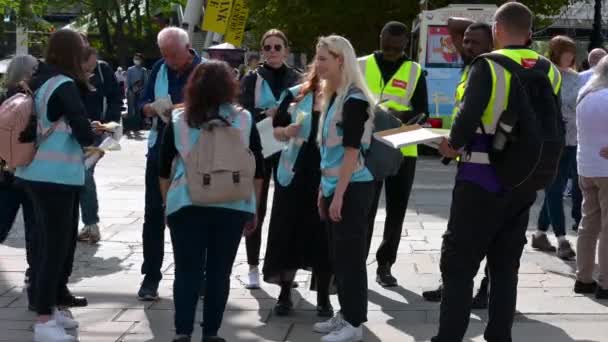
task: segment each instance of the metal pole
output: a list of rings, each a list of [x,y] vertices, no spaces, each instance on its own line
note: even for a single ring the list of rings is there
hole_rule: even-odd
[[[594,13],[594,19],[592,33],[591,32],[589,51],[595,48],[601,48],[603,44],[602,29],[602,18],[601,14],[602,10],[602,0],[595,0]]]

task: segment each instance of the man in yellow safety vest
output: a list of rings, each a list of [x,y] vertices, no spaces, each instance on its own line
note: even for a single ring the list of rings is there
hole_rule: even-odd
[[[404,123],[408,123],[421,113],[428,113],[428,103],[426,81],[421,65],[411,60],[404,52],[408,43],[408,30],[404,23],[396,22],[389,22],[383,28],[380,36],[381,50],[373,54],[360,58],[359,62],[361,70],[371,91],[377,95],[383,106],[391,112]],[[409,146],[402,149],[403,161],[398,173],[386,179],[386,218],[382,243],[377,251],[376,258],[378,263],[377,276],[377,281],[381,286],[388,287],[397,286],[397,280],[391,275],[391,266],[395,263],[398,249],[401,238],[402,228],[415,174],[417,155],[417,146]],[[377,185],[372,210],[370,216],[370,224],[368,234],[369,244],[373,233],[374,223],[382,186],[381,180]]]

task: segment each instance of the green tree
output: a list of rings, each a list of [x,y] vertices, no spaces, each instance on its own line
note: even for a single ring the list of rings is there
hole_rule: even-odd
[[[270,28],[278,28],[283,30],[288,34],[293,50],[309,52],[313,50],[315,41],[318,36],[335,33],[343,35],[353,41],[359,55],[377,49],[379,32],[385,23],[390,20],[399,20],[409,25],[420,11],[419,0],[351,0],[347,2],[339,1],[313,0],[248,0],[251,9],[250,24],[251,31],[255,37],[260,37],[264,31]],[[568,4],[569,0],[522,0],[536,13],[547,15],[558,13],[563,6]],[[456,1],[442,0],[432,0],[433,8],[443,7]],[[496,0],[477,1],[475,2],[500,4],[505,1]],[[475,0],[459,2],[463,3],[470,3]]]

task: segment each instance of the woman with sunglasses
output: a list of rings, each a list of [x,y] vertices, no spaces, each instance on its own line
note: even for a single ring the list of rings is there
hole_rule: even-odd
[[[242,88],[240,102],[243,107],[252,113],[256,123],[277,114],[278,101],[282,93],[299,82],[301,75],[297,70],[287,65],[286,60],[289,54],[287,37],[284,33],[275,29],[271,29],[262,36],[261,45],[264,63],[246,75],[242,80],[241,86]],[[259,265],[262,229],[266,212],[269,185],[271,177],[276,174],[276,170],[280,153],[266,157],[264,167],[264,180],[258,207],[257,226],[255,231],[246,238],[246,245],[248,262],[250,269],[246,288],[251,289],[259,288]]]
[[[297,269],[313,269],[312,288],[317,290],[317,314],[321,317],[333,317],[333,309],[329,301],[330,267],[329,263],[327,233],[318,213],[317,198],[321,178],[319,149],[316,142],[319,118],[322,107],[320,96],[320,82],[316,69],[312,65],[304,82],[286,91],[273,121],[275,137],[280,141],[289,142],[281,153],[278,167],[263,271],[264,281],[278,285],[282,288],[274,311],[277,316],[286,316],[292,311],[291,291]]]

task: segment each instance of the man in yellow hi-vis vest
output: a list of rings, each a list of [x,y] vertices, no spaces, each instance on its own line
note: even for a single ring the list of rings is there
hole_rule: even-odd
[[[389,22],[383,28],[380,37],[381,51],[359,59],[360,67],[370,89],[377,95],[383,106],[390,111],[404,123],[408,123],[418,115],[424,113],[428,113],[428,103],[426,81],[421,66],[408,58],[404,52],[408,42],[408,31],[406,26],[399,22]],[[402,228],[414,179],[417,159],[417,146],[412,146],[401,149],[404,157],[400,170],[395,176],[389,177],[385,180],[386,206],[386,218],[382,243],[377,251],[376,258],[378,263],[377,276],[377,282],[384,287],[397,286],[397,280],[391,275],[391,266],[395,263],[398,249],[401,238]],[[371,243],[371,237],[383,182],[378,182],[370,218],[370,225],[368,233],[368,243]]]
[[[461,104],[452,126],[449,139],[443,140],[438,149],[445,158],[455,158],[460,155],[447,229],[444,235],[440,263],[443,285],[438,333],[431,342],[462,341],[467,331],[471,309],[471,297],[473,282],[482,261],[486,257],[490,278],[489,320],[484,335],[485,341],[512,341],[512,329],[516,307],[520,261],[525,245],[530,209],[535,202],[538,183],[531,186],[520,186],[531,178],[549,183],[555,173],[563,145],[564,135],[559,104],[561,77],[558,68],[548,60],[528,48],[534,15],[524,4],[509,1],[497,10],[494,17],[493,34],[495,51],[490,55],[478,59],[471,65]],[[506,171],[518,172],[523,168],[526,172],[534,168],[520,184],[514,184]],[[517,115],[517,123],[513,125],[512,134],[505,134],[503,130],[512,114]],[[533,157],[520,146],[525,146],[541,152]],[[511,152],[517,153],[510,158],[502,157]],[[521,141],[534,141],[535,143],[521,145]],[[503,144],[505,136],[510,144]],[[542,167],[541,177],[537,172]]]

